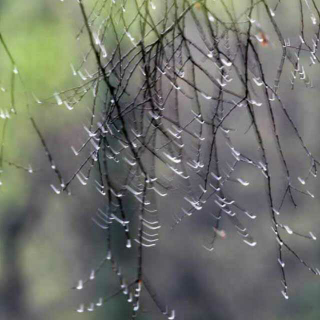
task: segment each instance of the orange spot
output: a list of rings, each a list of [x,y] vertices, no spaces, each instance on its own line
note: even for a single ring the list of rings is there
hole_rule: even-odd
[[[198,1],[195,5],[196,10],[197,9],[200,9],[201,7],[200,1],[199,3]]]
[[[262,39],[261,44],[263,46],[268,46],[269,44],[269,40],[267,36],[264,32],[260,31],[262,32],[259,32],[259,37]]]
[[[224,230],[220,230],[215,228],[213,228],[217,235],[221,237],[223,239],[227,238],[225,237],[227,236],[225,231]]]

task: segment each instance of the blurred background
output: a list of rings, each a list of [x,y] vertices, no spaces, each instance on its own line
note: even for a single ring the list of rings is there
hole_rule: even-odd
[[[94,312],[76,313],[79,304],[98,300],[99,296],[110,296],[118,290],[118,284],[108,263],[84,290],[73,290],[79,279],[85,279],[106,255],[105,233],[90,220],[98,208],[103,208],[103,197],[92,188],[73,187],[71,197],[64,194],[56,196],[49,184],[57,184],[56,177],[51,169],[40,141],[29,121],[28,106],[52,153],[55,164],[69,178],[82,161],[71,152],[70,145],[80,145],[85,136],[83,125],[91,113],[85,104],[71,112],[50,101],[37,105],[30,92],[43,102],[54,93],[80,84],[73,76],[70,64],[75,64],[83,59],[87,44],[85,37],[76,39],[83,22],[76,1],[40,0],[21,1],[1,0],[0,5],[0,31],[15,59],[22,82],[18,80],[15,87],[15,105],[18,115],[12,115],[6,125],[3,171],[1,175],[0,216],[0,319],[8,320],[121,319],[129,318],[130,310],[123,295],[119,295]],[[202,246],[212,234],[212,220],[199,218],[200,212],[189,218],[171,232],[172,215],[178,207],[173,194],[158,204],[162,208],[160,242],[156,248],[146,252],[145,269],[154,289],[176,313],[178,319],[259,319],[263,320],[290,319],[320,319],[320,279],[303,267],[295,257],[286,252],[285,259],[290,299],[285,301],[281,294],[281,276],[277,260],[277,244],[270,230],[270,223],[265,200],[263,179],[243,168],[243,174],[252,184],[238,196],[259,218],[245,222],[258,244],[254,249],[241,242],[233,227],[226,222],[223,227],[227,235],[225,239],[217,239],[213,253],[206,251]],[[290,113],[307,144],[316,158],[320,159],[319,67],[313,76],[315,89],[306,89],[299,83],[293,91],[289,84],[280,89]],[[295,229],[320,236],[319,193],[319,178],[310,182],[310,191],[316,195],[313,199],[297,194],[298,209],[286,204],[284,218]],[[298,146],[285,119],[280,117],[280,126],[291,168],[295,176],[302,176],[308,171],[308,163],[302,152],[296,153]],[[0,109],[7,110],[11,104],[10,87],[12,67],[1,45],[0,86]],[[317,242],[291,237],[290,242],[305,260],[316,266],[320,267],[320,246]],[[286,19],[277,19],[282,30],[290,38],[298,33],[296,12],[290,3],[281,3],[277,15],[286,15]],[[141,319],[162,319],[150,298],[142,292],[143,301]],[[124,268],[130,274],[135,255],[125,250],[120,242],[117,252]],[[271,45],[265,49],[264,62],[268,70],[276,70],[273,53],[280,49]],[[281,176],[277,177],[279,162],[274,160],[274,185],[279,187],[279,199],[283,188]],[[241,147],[250,152],[251,143],[249,138]],[[0,119],[0,136],[4,135],[4,120]],[[18,167],[29,168],[29,163],[33,169],[32,173]]]

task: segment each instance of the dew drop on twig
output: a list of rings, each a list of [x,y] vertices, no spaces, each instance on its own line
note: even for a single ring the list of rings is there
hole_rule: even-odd
[[[310,231],[309,234],[313,240],[316,240],[317,239],[315,235]]]
[[[73,65],[74,64],[70,64],[70,65],[72,72],[73,76],[76,76],[77,74],[77,73]]]
[[[32,93],[33,97],[38,104],[42,104],[42,103],[37,97],[34,93]]]
[[[156,10],[156,7],[154,3],[152,2],[150,2],[150,5],[153,10]]]
[[[83,288],[83,280],[79,280],[78,284],[76,288],[78,290],[82,290]]]
[[[58,189],[52,184],[50,186],[56,194],[60,194],[61,191]]]
[[[102,306],[103,302],[103,298],[102,300],[101,296],[96,304],[96,306],[99,306],[97,307]]]
[[[175,319],[175,310],[172,310],[170,315],[168,317],[169,320],[171,320]]]
[[[84,304],[80,304],[79,308],[77,310],[78,313],[83,313],[84,311]]]
[[[90,312],[94,311],[94,303],[91,303],[89,307],[86,309]]]
[[[293,232],[289,226],[285,225],[284,226],[284,227],[288,234],[293,234]]]
[[[278,257],[278,261],[281,267],[284,268],[285,267],[285,263],[279,258]]]
[[[224,65],[228,67],[232,66],[232,62],[230,61],[225,60],[227,59],[221,58],[221,61]]]
[[[61,98],[58,92],[56,92],[55,91],[54,96],[58,105],[61,105],[63,103]]]
[[[280,215],[280,212],[274,208],[272,208],[273,212],[277,215]]]
[[[127,248],[131,248],[132,244],[131,245],[131,241],[132,240],[128,239],[126,245]]]
[[[289,299],[289,297],[285,291],[283,289],[281,292],[284,298],[287,300]]]
[[[242,184],[244,186],[248,186],[249,184],[250,183],[246,181],[241,179],[242,178],[238,178],[237,181],[241,183],[239,184]]]
[[[311,197],[314,198],[315,196],[308,190],[306,190],[307,194]]]
[[[273,18],[275,16],[275,12],[270,8],[269,9],[270,13]]]
[[[245,239],[244,238],[243,242],[252,247],[256,246],[257,242],[253,241],[255,242],[251,242]]]
[[[312,22],[315,26],[317,24],[317,20],[314,14],[312,13],[310,16]]]
[[[243,212],[251,219],[256,219],[256,215],[252,215],[250,214],[246,211]]]

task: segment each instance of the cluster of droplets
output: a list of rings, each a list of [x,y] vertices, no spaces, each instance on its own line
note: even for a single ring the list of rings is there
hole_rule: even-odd
[[[246,95],[240,94],[235,89],[237,79],[244,81],[239,74],[239,50],[245,57],[245,50],[249,51],[241,41],[233,47],[228,35],[231,29],[222,34],[219,45],[210,42],[202,27],[198,28],[203,48],[183,36],[179,46],[170,40],[161,53],[154,50],[155,45],[143,46],[131,24],[124,23],[123,32],[116,48],[120,52],[122,39],[130,44],[130,49],[117,62],[115,51],[108,55],[104,42],[108,18],[102,20],[96,31],[93,30],[94,20],[89,23],[95,51],[102,62],[102,69],[94,73],[88,71],[82,63],[78,70],[71,65],[73,75],[80,78],[81,84],[71,98],[67,92],[55,92],[53,96],[57,105],[65,105],[69,111],[92,89],[94,99],[99,96],[98,82],[105,81],[111,96],[104,101],[109,109],[103,113],[95,128],[84,126],[86,140],[80,148],[70,147],[77,157],[85,147],[90,146],[89,156],[81,167],[67,183],[60,181],[60,188],[50,185],[57,194],[67,189],[75,177],[83,187],[88,185],[90,171],[101,156],[128,169],[128,178],[119,188],[109,185],[107,189],[103,180],[95,180],[95,188],[104,197],[109,191],[111,196],[121,202],[129,196],[134,198],[142,209],[139,218],[138,236],[133,240],[141,247],[154,247],[159,239],[160,220],[155,216],[154,202],[147,197],[151,192],[160,197],[168,196],[168,188],[163,187],[162,179],[170,184],[182,179],[186,192],[181,196],[188,208],[181,208],[182,214],[174,214],[175,226],[185,217],[197,211],[204,211],[208,203],[215,206],[211,213],[216,222],[224,216],[231,220],[238,234],[248,246],[255,247],[257,243],[238,219],[238,212],[251,219],[255,219],[256,215],[250,213],[231,197],[224,194],[227,182],[232,182],[249,189],[250,182],[236,170],[240,163],[250,166],[262,173],[266,181],[270,181],[271,177],[265,154],[252,160],[231,143],[231,133],[238,130],[224,125],[235,109],[253,113],[260,108],[270,108],[274,136],[278,139],[278,134],[272,111],[275,104],[280,104],[309,158],[313,159],[286,110],[278,93],[281,71],[277,73],[273,86],[267,81],[262,69],[259,54],[251,62],[249,58],[242,64],[247,64]],[[317,54],[319,37],[315,36],[309,42],[302,32],[297,43],[288,37],[280,39],[284,52],[282,59],[287,59],[293,67],[290,79],[293,88],[296,79],[303,81],[308,88],[313,86],[305,64],[299,58],[302,49],[310,54],[310,68],[318,64]],[[285,247],[313,272],[319,274],[318,269],[309,267],[280,237],[279,228],[291,234],[315,240],[314,234],[302,235],[294,231],[287,225],[282,225],[278,221],[281,209],[270,206],[273,226],[280,249],[279,265],[283,271],[286,265],[281,257],[281,248]],[[232,163],[226,162],[221,166],[216,159],[213,164],[204,159],[208,154],[203,151],[208,145],[217,149],[216,142],[218,133],[226,140],[225,146],[232,159]],[[119,223],[129,235],[130,220],[119,216],[120,211],[106,212],[99,210],[93,220],[101,229],[108,230],[113,222]],[[270,46],[271,40],[259,23],[251,15],[245,23],[252,28],[250,38],[252,46],[263,47]],[[158,180],[154,164],[149,167],[141,164],[142,155],[147,149],[166,167],[168,177]],[[139,297],[142,283],[139,279],[131,295],[127,287],[122,288],[136,313],[140,307]],[[130,97],[126,90],[132,78],[141,80],[138,94],[127,105],[120,99],[124,96]],[[208,78],[215,92],[210,94],[197,82],[194,64]],[[144,115],[135,115],[128,126],[116,126],[113,115],[118,121],[125,112],[136,111]],[[162,145],[146,143],[151,128],[156,128],[165,141]],[[183,125],[178,111],[182,109],[181,96],[193,104],[188,112],[183,104],[184,113],[191,118],[189,123]],[[287,172],[288,184],[286,194],[295,191],[314,197],[310,190],[299,190]],[[212,69],[198,65],[188,46],[196,47],[204,62],[212,64]],[[209,9],[206,16],[209,22],[208,29],[213,33],[219,20]],[[311,175],[315,176],[317,163],[313,162],[307,177],[296,177],[303,188]],[[210,105],[210,110],[217,108],[209,121],[204,115],[202,103]],[[278,4],[273,8],[266,6],[271,23],[275,23]],[[163,38],[173,30],[177,21],[157,33]],[[313,26],[318,22],[308,0],[305,0]],[[117,82],[116,94],[108,81],[114,74]],[[214,234],[224,238],[226,233],[221,229],[213,227]],[[166,112],[170,99],[177,105],[170,110],[171,119]],[[288,300],[287,285],[284,277],[282,294]],[[264,152],[262,138],[258,137],[259,149]],[[148,1],[150,9],[157,10],[154,2]],[[139,62],[128,68],[135,57],[139,57]],[[90,162],[88,174],[83,173],[85,165]],[[188,140],[192,140],[192,148],[187,152]],[[174,319],[175,315],[174,310],[168,315],[168,319]],[[200,183],[193,184],[194,176],[201,179]],[[127,238],[126,248],[131,248],[131,239]],[[164,82],[168,87],[169,95],[162,88]],[[127,9],[121,4],[122,18]],[[86,309],[83,303],[77,311],[82,312]],[[194,15],[195,26],[202,25]],[[91,302],[87,310],[92,311],[95,304]],[[213,134],[206,134],[206,130],[213,127]],[[110,249],[105,260],[112,260]],[[146,65],[147,56],[151,60],[150,67]],[[264,92],[263,100],[256,90]],[[281,144],[277,139],[278,147],[282,154]],[[145,213],[151,214],[152,219],[146,218]],[[83,287],[84,282],[79,282],[78,289]],[[132,76],[137,69],[140,76]],[[94,112],[91,119],[99,118]],[[205,248],[212,252],[213,245]],[[161,140],[154,134],[154,141]],[[133,51],[132,61],[128,58]],[[117,109],[118,115],[111,114]],[[253,116],[252,127],[256,124]],[[272,189],[268,193],[272,199]],[[150,77],[151,66],[154,70]],[[287,167],[285,158],[283,166]],[[145,130],[145,122],[149,128]],[[112,139],[113,143],[105,142]]]

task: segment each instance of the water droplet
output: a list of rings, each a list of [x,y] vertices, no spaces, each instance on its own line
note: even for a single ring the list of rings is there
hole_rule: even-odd
[[[97,134],[97,132],[91,132],[85,125],[84,127],[85,131],[87,132],[90,138],[93,137],[95,137]]]
[[[315,196],[308,190],[306,190],[306,191],[310,197],[314,198]]]
[[[133,38],[129,32],[126,32],[126,34],[132,43],[135,45],[134,40],[135,40],[134,36]]]
[[[212,98],[212,97],[205,94],[206,93],[201,92],[201,95],[207,100],[211,100]]]
[[[302,36],[300,35],[299,34],[299,38],[302,44],[306,43],[305,42]]]
[[[70,64],[70,65],[72,72],[73,76],[76,76],[77,74],[77,73],[73,65],[74,64]]]
[[[158,67],[156,68],[159,70],[161,74],[165,75],[166,73],[167,72],[163,71]]]
[[[283,244],[283,243],[280,239],[278,235],[276,238],[276,239],[280,246],[284,245]]]
[[[278,257],[278,261],[281,267],[284,268],[285,267],[285,263],[279,258]]]
[[[135,190],[128,185],[126,185],[125,188],[134,195],[136,196],[142,194],[142,192],[138,191]]]
[[[226,83],[224,83],[218,78],[216,78],[216,80],[221,87],[227,86],[226,85]]]
[[[34,93],[32,93],[33,96],[35,100],[38,104],[42,104],[42,102],[38,99]]]
[[[253,99],[254,100],[248,100],[250,99],[247,100],[250,104],[255,105],[259,107],[262,106],[262,102],[259,102]]]
[[[206,245],[202,245],[203,247],[204,248],[208,251],[210,252],[214,250],[214,247],[209,247],[211,248],[204,246]]]
[[[241,179],[242,178],[238,178],[237,181],[238,181],[244,186],[248,186],[249,184],[250,183],[246,181]]]
[[[129,294],[129,296],[127,300],[130,304],[133,300],[133,296],[131,291]]]
[[[266,171],[267,170],[266,165],[262,162],[260,160],[259,164],[263,171]]]
[[[76,288],[78,290],[82,290],[83,288],[83,280],[79,280],[78,284]]]
[[[178,86],[172,82],[170,80],[171,85],[177,90],[180,90],[181,88],[182,87]]]
[[[14,66],[13,72],[14,74],[18,74],[19,72],[16,66]]]
[[[58,92],[56,92],[53,94],[55,98],[58,105],[61,105],[63,103],[61,98]]]
[[[131,248],[132,244],[131,245],[131,240],[129,239],[127,239],[126,247],[129,248]]]
[[[208,12],[208,17],[209,21],[214,22],[215,20],[213,16],[209,13]]]
[[[97,307],[102,306],[103,302],[103,300],[101,296],[96,304],[96,306],[99,306]]]
[[[189,175],[184,175],[184,173],[181,169],[181,171],[174,167],[169,165],[167,165],[172,171],[184,179],[189,179]]]
[[[243,212],[251,219],[256,219],[256,216],[255,215],[251,215],[246,211]]]
[[[81,184],[84,186],[87,185],[86,177],[80,172],[76,175],[76,176]]]
[[[75,155],[75,156],[79,156],[77,155],[79,154],[73,146],[71,146],[71,149]]]
[[[310,235],[313,240],[316,240],[317,239],[315,235],[311,232],[309,232]]]
[[[287,300],[289,299],[289,297],[286,292],[287,291],[282,290],[281,292],[284,298]]]
[[[185,72],[181,70],[178,74],[180,78],[184,78],[185,74]]]
[[[52,184],[50,186],[56,194],[60,194],[61,191],[58,189]]]
[[[79,69],[78,74],[83,81],[86,81],[87,79],[87,77],[83,75],[83,74]]]
[[[170,160],[175,163],[180,163],[181,161],[181,159],[179,159],[176,157],[172,156],[169,154],[165,152],[162,153]]]
[[[261,82],[259,77],[257,78],[253,77],[253,80],[257,86],[261,86],[265,83],[263,82],[262,80]]]
[[[170,316],[168,316],[168,319],[171,320],[175,319],[175,310],[172,310]]]
[[[225,60],[227,59],[221,58],[221,61],[224,65],[228,67],[232,66],[232,62],[230,61]]]
[[[284,227],[288,234],[293,234],[293,232],[289,226],[285,225],[284,226]]]
[[[107,58],[108,55],[104,45],[102,44],[101,43],[100,48],[102,53],[102,57],[105,58]]]
[[[248,16],[248,19],[252,25],[253,24],[257,21],[253,19]]]
[[[211,174],[212,175],[214,179],[218,180],[218,181],[222,179],[222,176],[219,176],[215,175],[212,171]]]
[[[280,215],[280,212],[274,208],[272,209],[275,214]]]
[[[84,312],[84,304],[80,304],[79,309],[78,307],[77,312],[81,313]]]
[[[200,201],[195,200],[192,200],[187,197],[184,197],[184,199],[190,203],[195,209],[199,211],[200,209],[201,211],[202,207],[199,202]]]
[[[251,242],[245,239],[243,239],[243,243],[244,242],[250,246],[252,247],[256,246],[257,242]]]
[[[260,36],[260,32],[259,34],[255,35],[256,39],[261,43],[263,43],[264,39],[264,38]]]
[[[86,309],[90,312],[94,311],[94,303],[91,303],[89,307]]]
[[[139,301],[138,299],[136,303],[133,308],[133,309],[135,312],[139,310],[140,304],[139,305]]]
[[[67,101],[64,101],[64,103],[67,109],[71,111],[72,109],[73,111],[73,108],[70,104],[69,105]]]

